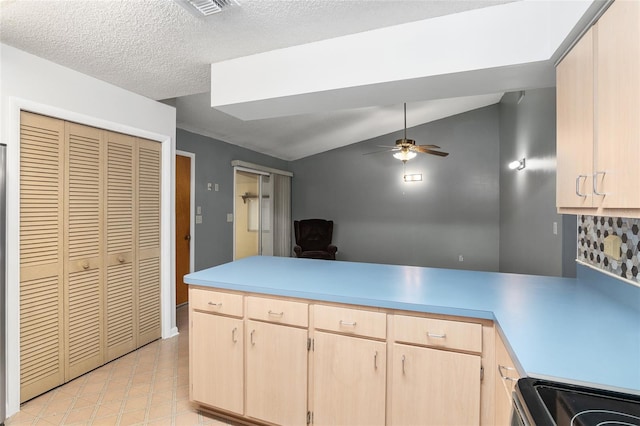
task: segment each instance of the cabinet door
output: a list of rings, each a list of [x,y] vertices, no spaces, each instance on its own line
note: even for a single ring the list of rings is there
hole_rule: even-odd
[[[557,198],[556,203],[558,208],[569,208],[592,207],[594,128],[594,69],[593,30],[589,30],[556,68],[557,89]]]
[[[596,95],[597,127],[597,161],[596,166],[598,191],[605,194],[602,202],[604,208],[640,208],[640,192],[637,188],[640,177],[640,169],[637,165],[640,150],[640,1],[615,1],[597,23],[597,91]]]
[[[242,320],[204,313],[191,311],[190,358],[191,385],[191,399],[203,404],[242,415],[243,411],[243,341],[244,337]]]
[[[284,425],[306,425],[307,403],[307,366],[308,362],[307,339],[307,330],[298,328],[255,321],[247,321],[246,348],[246,415],[264,421]]]
[[[314,339],[313,398],[313,415],[314,425],[385,425],[386,356],[386,343],[361,338],[344,336],[316,331]]]
[[[478,425],[480,420],[480,385],[481,365],[480,356],[458,353],[435,349],[398,344],[394,344],[393,351],[392,383],[390,388],[391,408],[390,421],[392,425],[434,425],[445,426]]]
[[[511,358],[501,338],[497,334],[495,349],[496,366],[497,370],[495,376],[495,422],[496,426],[507,426],[511,425],[512,398],[512,393],[519,376],[515,367],[515,364]]]

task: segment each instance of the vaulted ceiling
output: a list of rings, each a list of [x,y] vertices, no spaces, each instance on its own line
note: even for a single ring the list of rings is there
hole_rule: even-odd
[[[380,87],[369,87],[369,101],[344,95],[341,89],[325,93],[325,100],[300,98],[309,108],[305,110],[294,103],[276,114],[266,114],[267,110],[275,111],[272,104],[253,106],[252,117],[243,116],[243,102],[211,108],[212,64],[241,65],[239,61],[249,56],[260,62],[265,54],[361,33],[374,34],[378,29],[416,22],[435,22],[445,16],[464,15],[481,9],[495,10],[495,19],[509,19],[501,11],[512,2],[508,0],[462,0],[458,1],[426,0],[240,0],[241,5],[203,19],[191,15],[172,0],[3,0],[0,4],[0,41],[7,44],[150,98],[176,105],[179,127],[288,160],[299,158],[398,130],[402,127],[402,101],[410,101],[408,122],[411,126],[498,102],[506,86],[488,85],[491,89],[443,92],[436,96],[411,90],[411,79],[424,91],[424,81],[406,78],[395,96],[378,96]],[[240,81],[241,73],[233,72],[215,80],[233,92],[242,85],[251,88],[255,81]],[[581,13],[570,14],[555,42],[563,40],[592,2],[584,0]],[[487,85],[477,74],[466,79]],[[552,3],[576,3],[549,0],[549,14],[554,14]],[[475,37],[459,28],[459,37]],[[379,51],[379,61],[384,64],[386,51]],[[548,73],[551,68],[547,64],[539,71]],[[465,56],[469,52],[455,52],[455,56]],[[281,89],[279,83],[272,85],[276,91]],[[557,45],[547,49],[553,54]],[[446,58],[429,58],[440,62]],[[550,81],[548,75],[539,81]]]

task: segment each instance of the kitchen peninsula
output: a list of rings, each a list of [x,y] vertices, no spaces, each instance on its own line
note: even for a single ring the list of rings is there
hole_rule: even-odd
[[[259,347],[262,336],[273,337],[274,356],[288,358],[286,363],[292,372],[299,368],[300,389],[308,387],[310,405],[323,407],[332,412],[340,412],[340,403],[323,401],[316,393],[336,390],[313,370],[332,372],[344,361],[324,360],[317,342],[333,349],[322,353],[330,358],[332,352],[355,353],[359,350],[371,355],[371,369],[380,375],[379,381],[367,385],[369,401],[376,401],[375,386],[386,388],[387,423],[394,423],[388,412],[400,412],[402,386],[396,387],[398,378],[410,376],[412,351],[429,351],[430,361],[442,366],[453,365],[457,375],[478,367],[478,388],[482,387],[482,420],[488,420],[485,406],[492,406],[492,397],[488,397],[486,379],[494,376],[493,336],[504,341],[520,375],[547,377],[640,393],[640,288],[608,277],[580,266],[578,279],[404,266],[272,257],[251,257],[184,276],[190,286],[190,312],[198,324],[217,328],[220,320],[229,322],[229,344],[241,344],[227,362],[239,363],[239,381],[250,384],[251,376],[262,368],[278,374],[275,363],[253,364],[249,352]],[[280,423],[258,407],[255,416],[240,401],[236,407],[222,407],[222,411],[267,422]],[[191,355],[195,357],[194,349],[208,347],[192,329]],[[202,361],[191,368],[191,380],[204,374],[207,363]],[[312,354],[302,367],[288,350],[299,351],[302,357]],[[599,277],[609,285],[621,286],[622,291],[599,288]],[[239,398],[246,395],[246,404],[251,403],[251,389],[238,389]],[[304,343],[305,348],[289,348],[287,337]],[[368,405],[385,410],[384,389],[379,404]],[[312,421],[318,410],[306,411],[306,421]],[[233,386],[225,384],[225,393],[231,395]],[[277,335],[278,329],[285,329],[290,335]],[[213,344],[208,349],[222,350],[223,346]],[[427,329],[420,338],[414,330]],[[214,366],[214,355],[210,352],[207,357]],[[269,393],[268,383],[262,383],[263,391]],[[435,374],[424,365],[423,373]],[[475,423],[480,419],[460,418]],[[479,396],[461,395],[472,400]],[[298,396],[306,402],[307,393]],[[354,340],[361,346],[351,346]]]

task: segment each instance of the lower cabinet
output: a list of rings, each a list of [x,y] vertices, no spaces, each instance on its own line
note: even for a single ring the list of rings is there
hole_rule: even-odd
[[[307,345],[308,333],[306,329],[250,320],[247,323],[246,346],[246,415],[259,420],[282,425],[303,425],[307,423],[307,384],[308,356]]]
[[[496,334],[495,345],[496,374],[495,379],[495,426],[507,426],[511,425],[512,400],[512,395],[516,382],[520,377],[513,361],[509,354],[503,341],[497,332]]]
[[[480,373],[481,369],[480,356],[401,344],[393,344],[392,384],[390,392],[391,402],[390,425],[478,425],[480,421]]]
[[[321,332],[316,332],[314,336],[313,397],[313,425],[385,425],[386,368],[386,343],[357,337],[353,337]]]
[[[242,415],[243,411],[244,387],[244,366],[243,362],[244,340],[244,324],[242,319],[226,317],[209,313],[197,312],[192,311],[190,337],[191,370],[197,373],[191,376],[191,399],[204,404]]]
[[[221,415],[247,423],[287,425],[459,425],[479,425],[482,417],[487,424],[494,419],[492,399],[496,398],[496,424],[505,424],[510,397],[502,383],[512,386],[515,379],[512,360],[503,360],[506,349],[496,344],[496,363],[504,381],[497,375],[494,394],[494,374],[489,375],[489,382],[482,384],[482,361],[494,363],[494,343],[482,341],[484,333],[493,332],[493,325],[446,317],[433,318],[377,308],[365,309],[343,305],[316,304],[312,302],[224,291],[190,286],[190,370],[191,400]]]

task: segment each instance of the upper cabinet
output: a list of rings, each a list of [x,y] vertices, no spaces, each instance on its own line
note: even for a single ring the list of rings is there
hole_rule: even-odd
[[[581,213],[619,215],[630,217],[640,217],[640,170],[637,166],[637,160],[640,156],[640,25],[640,2],[619,0],[612,4],[605,13],[564,58],[557,68],[557,206],[560,213]]]

